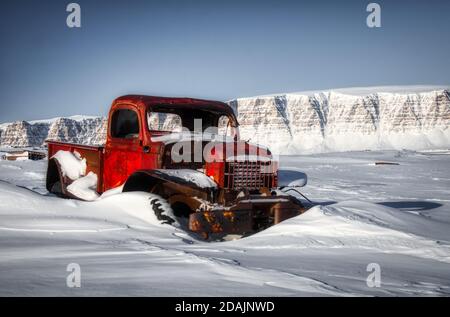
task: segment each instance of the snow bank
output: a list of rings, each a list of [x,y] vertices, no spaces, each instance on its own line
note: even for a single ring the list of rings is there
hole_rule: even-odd
[[[358,201],[347,201],[326,206],[316,206],[309,210],[305,214],[285,221],[251,237],[245,243],[253,248],[264,249],[276,249],[280,247],[295,249],[315,249],[325,247],[342,249],[344,254],[346,249],[356,249],[361,248],[385,254],[401,254],[450,264],[450,246],[438,241],[450,241],[449,224],[436,222],[417,215],[405,212],[400,212],[396,209],[376,204]]]
[[[105,198],[110,196],[115,195],[122,193],[124,185],[122,185],[108,190],[102,193],[103,194],[99,197],[101,198]]]
[[[160,196],[154,194],[142,192],[126,192],[122,193],[110,194],[105,197],[102,197],[93,202],[87,202],[83,204],[87,208],[109,210],[111,210],[104,215],[108,220],[117,222],[129,227],[144,228],[155,231],[154,226],[160,227],[167,231],[165,234],[169,234],[176,229],[173,226],[167,225],[158,220],[151,206],[151,201],[155,199],[161,200]],[[173,216],[171,208],[168,204],[163,203],[161,206],[167,213]]]
[[[0,162],[0,258],[0,267],[8,274],[0,274],[0,296],[29,296],[191,296],[353,296],[450,296],[450,234],[449,167],[450,156],[448,152],[377,152],[343,153],[281,157],[281,165],[297,167],[309,175],[309,185],[301,190],[319,205],[300,216],[288,220],[250,237],[228,242],[204,242],[173,226],[161,224],[151,209],[150,200],[155,196],[141,192],[118,193],[118,188],[92,202],[62,199],[45,195],[45,162]],[[65,287],[66,267],[71,262],[79,263],[82,269],[82,288],[76,290]],[[366,282],[370,272],[366,269],[371,262],[379,264],[381,271],[381,287],[369,288]],[[374,161],[396,161],[398,166],[374,166]],[[25,175],[30,172],[41,174],[41,181]]]
[[[59,150],[52,158],[57,160],[60,166],[62,174],[74,181],[86,174],[86,170],[87,166],[86,163],[86,159],[82,158],[78,152],[72,152]]]
[[[97,188],[97,183],[98,179],[96,174],[90,171],[87,175],[77,179],[68,186],[67,187],[67,191],[76,197],[88,201],[93,201],[99,197],[98,193],[96,192]]]
[[[450,259],[448,222],[438,227],[436,222],[387,207],[355,201],[315,207],[303,215],[286,221],[248,238],[223,243],[207,243],[196,240],[177,228],[161,224],[149,208],[152,196],[142,192],[122,193],[92,202],[70,201],[38,195],[12,185],[0,183],[0,237],[8,247],[0,249],[0,264],[8,268],[9,274],[0,276],[0,294],[71,295],[60,279],[60,269],[76,259],[83,269],[83,282],[90,286],[80,289],[82,294],[125,295],[171,295],[264,296],[414,295],[450,295],[448,272]],[[382,288],[368,288],[366,284],[368,263],[381,264]],[[45,254],[36,248],[36,243],[45,248]],[[20,279],[23,273],[27,279]]]

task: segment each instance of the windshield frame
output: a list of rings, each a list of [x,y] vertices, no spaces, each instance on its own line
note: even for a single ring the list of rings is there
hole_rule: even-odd
[[[202,119],[202,133],[204,133],[206,129],[213,127],[214,128],[218,128],[219,120],[222,116],[226,116],[233,132],[231,137],[238,141],[240,137],[239,130],[239,125],[233,111],[225,112],[227,111],[220,111],[203,106],[189,105],[160,104],[147,107],[145,115],[145,124],[147,131],[153,134],[163,134],[180,133],[176,131],[151,130],[148,121],[150,113],[160,113],[175,114],[180,117],[182,126],[182,131],[189,131],[193,133],[199,133],[193,127],[193,119]],[[201,118],[194,118],[195,113],[199,114],[204,113]],[[207,119],[208,125],[207,127],[203,126],[203,119]],[[189,125],[185,126],[186,118],[189,118]]]

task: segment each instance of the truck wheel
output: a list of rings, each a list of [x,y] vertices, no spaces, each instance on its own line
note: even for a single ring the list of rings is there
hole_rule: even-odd
[[[193,213],[193,212],[189,207],[187,204],[180,202],[176,202],[171,206],[175,216],[179,218],[183,218],[188,219],[191,213]]]
[[[176,222],[176,221],[170,211],[166,206],[168,206],[168,203],[161,198],[157,198],[155,197],[150,199],[150,203],[151,207],[157,218],[159,220],[164,224],[168,224],[171,225]]]

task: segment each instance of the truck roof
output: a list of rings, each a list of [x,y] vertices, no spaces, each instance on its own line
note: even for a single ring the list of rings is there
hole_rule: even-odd
[[[121,102],[127,102],[136,103],[140,102],[144,103],[148,107],[159,105],[170,105],[174,107],[181,107],[186,108],[186,106],[192,106],[192,108],[200,107],[204,107],[214,111],[235,115],[232,107],[225,103],[224,102],[208,100],[183,97],[165,97],[142,95],[125,95],[115,99],[114,103]]]

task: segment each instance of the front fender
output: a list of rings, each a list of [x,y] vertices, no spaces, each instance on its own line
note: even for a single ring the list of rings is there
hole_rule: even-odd
[[[126,181],[123,188],[123,192],[138,191],[153,192],[157,184],[170,188],[172,192],[194,195],[201,192],[202,196],[206,195],[211,199],[217,191],[217,184],[207,176],[199,171],[186,169],[155,169],[151,170],[140,170],[133,173]],[[162,197],[167,196],[159,193]]]

